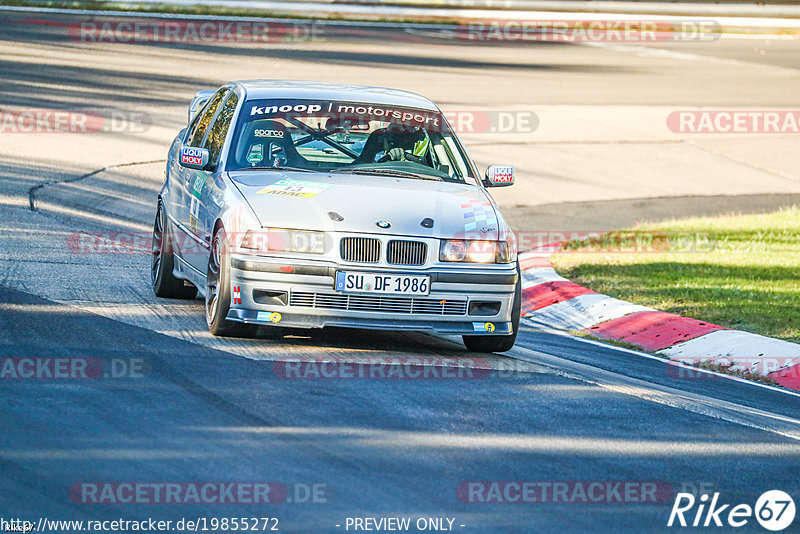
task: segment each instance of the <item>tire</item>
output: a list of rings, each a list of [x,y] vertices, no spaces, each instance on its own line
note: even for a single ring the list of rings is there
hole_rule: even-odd
[[[512,334],[503,336],[478,336],[464,335],[462,338],[467,349],[473,352],[481,352],[485,353],[504,352],[511,350],[515,343],[519,328],[521,309],[521,274],[518,262],[517,265],[518,280],[516,286],[514,300],[512,307]]]
[[[231,299],[230,276],[230,248],[224,228],[219,228],[214,235],[209,256],[206,289],[205,314],[209,330],[214,336],[229,337],[253,337],[258,326],[227,320],[226,316],[230,310]]]
[[[174,276],[174,258],[168,220],[161,201],[159,199],[154,225],[153,236],[151,270],[151,282],[156,297],[179,299],[194,299],[197,293],[197,288]]]

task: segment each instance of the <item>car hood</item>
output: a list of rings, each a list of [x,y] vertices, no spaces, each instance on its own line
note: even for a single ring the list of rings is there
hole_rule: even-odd
[[[497,239],[498,219],[489,196],[477,186],[425,180],[364,175],[266,171],[230,172],[231,178],[252,208],[262,227],[279,227],[314,230],[443,238],[478,236],[485,239]],[[298,181],[291,184],[301,189],[288,192],[283,190],[287,180]],[[420,223],[427,218],[433,219],[433,227],[427,228]],[[391,226],[383,230],[377,224],[378,220],[388,222]],[[337,222],[330,217],[331,212],[339,215],[344,219]]]

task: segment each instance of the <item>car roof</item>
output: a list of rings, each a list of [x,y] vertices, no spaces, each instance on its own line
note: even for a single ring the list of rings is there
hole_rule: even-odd
[[[408,107],[434,111],[439,109],[432,101],[421,95],[407,91],[363,85],[330,83],[311,81],[283,80],[244,80],[233,82],[243,88],[246,94],[246,100],[265,99],[322,99],[336,101],[355,102]]]

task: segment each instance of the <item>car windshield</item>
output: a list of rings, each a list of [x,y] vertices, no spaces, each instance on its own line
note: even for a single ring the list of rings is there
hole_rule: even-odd
[[[228,171],[251,169],[291,169],[321,172],[347,172],[395,177],[459,182],[477,185],[477,181],[465,152],[440,112],[387,105],[309,100],[255,100],[245,102],[236,127],[226,165]]]

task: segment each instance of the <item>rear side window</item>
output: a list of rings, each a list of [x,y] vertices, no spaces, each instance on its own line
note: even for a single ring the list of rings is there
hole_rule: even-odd
[[[231,93],[229,97],[222,107],[213,124],[210,130],[204,147],[209,150],[210,156],[209,161],[213,163],[218,162],[221,150],[224,144],[239,98],[235,93]]]
[[[193,125],[188,137],[188,146],[200,147],[203,141],[206,131],[218,108],[227,90],[228,89],[221,89],[213,96],[202,115]]]

